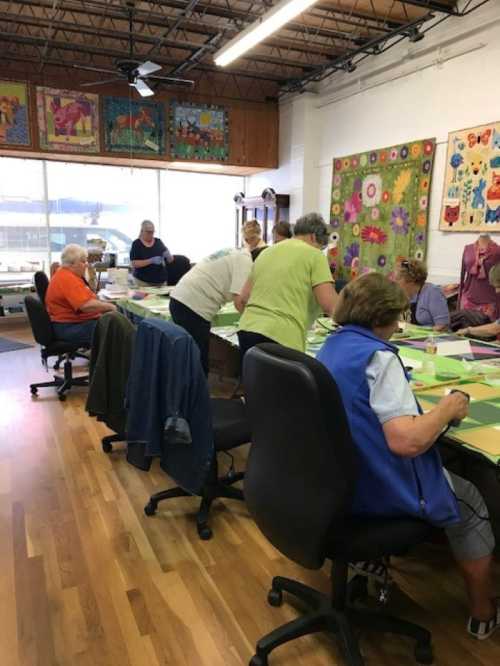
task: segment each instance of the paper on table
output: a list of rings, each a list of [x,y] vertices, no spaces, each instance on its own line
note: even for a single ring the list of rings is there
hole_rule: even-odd
[[[402,361],[405,366],[411,367],[415,370],[419,370],[422,369],[422,362],[414,359],[412,358],[406,357],[401,354],[400,353],[400,357]]]
[[[446,341],[440,342],[437,339],[437,354],[443,356],[467,355],[472,353],[470,342],[468,340]]]
[[[460,433],[460,440],[474,447],[491,455],[500,455],[500,438],[495,428],[491,428],[483,427],[484,428],[473,429],[466,431]]]

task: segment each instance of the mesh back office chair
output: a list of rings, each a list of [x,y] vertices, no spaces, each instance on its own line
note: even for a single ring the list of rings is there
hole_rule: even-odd
[[[431,634],[421,627],[377,612],[354,608],[355,590],[363,590],[366,579],[356,576],[348,586],[348,563],[402,554],[409,548],[426,540],[432,530],[426,523],[412,519],[351,519],[348,514],[356,477],[356,455],[342,401],[336,384],[324,366],[304,354],[273,344],[262,344],[249,350],[244,359],[244,382],[252,434],[252,446],[246,468],[244,489],[247,505],[259,528],[273,545],[284,555],[308,569],[319,569],[327,557],[332,561],[332,592],[330,597],[296,581],[280,577],[273,578],[268,600],[272,606],[281,606],[283,589],[299,598],[312,608],[310,612],[277,629],[258,641],[256,653],[250,662],[250,666],[267,666],[269,653],[278,646],[300,636],[323,630],[338,635],[348,666],[363,666],[364,662],[352,629],[353,624],[372,631],[401,634],[416,639],[415,658],[421,663],[432,663]]]
[[[175,286],[183,276],[186,273],[190,270],[191,266],[189,258],[183,255],[173,255],[173,262],[167,265],[167,284],[170,286]]]
[[[44,305],[39,299],[28,294],[24,300],[27,314],[35,341],[41,346],[41,354],[42,362],[46,369],[48,358],[52,356],[64,357],[64,378],[55,375],[52,382],[35,383],[30,385],[31,395],[36,396],[40,387],[56,387],[58,396],[61,401],[65,400],[67,391],[73,386],[88,386],[88,377],[82,377],[74,378],[72,372],[72,362],[81,346],[73,343],[57,340],[55,338],[51,322]]]

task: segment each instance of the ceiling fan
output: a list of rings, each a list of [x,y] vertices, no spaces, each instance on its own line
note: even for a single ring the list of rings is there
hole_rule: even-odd
[[[152,74],[162,69],[162,66],[151,61],[141,62],[134,57],[133,24],[133,20],[134,2],[127,2],[127,11],[129,23],[129,51],[127,59],[119,60],[115,62],[116,69],[108,69],[96,67],[79,65],[73,65],[75,68],[103,73],[115,74],[114,78],[80,84],[83,87],[91,87],[126,80],[129,86],[135,88],[142,97],[146,97],[154,95],[154,89],[150,87],[149,82],[161,82],[173,85],[178,85],[187,87],[191,87],[195,84],[193,80],[167,76],[157,76]]]

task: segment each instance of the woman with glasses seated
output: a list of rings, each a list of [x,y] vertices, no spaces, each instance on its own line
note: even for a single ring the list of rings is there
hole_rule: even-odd
[[[87,250],[83,247],[75,244],[69,244],[63,250],[61,256],[61,267],[56,270],[50,280],[45,297],[45,305],[51,320],[56,339],[77,344],[83,347],[90,347],[94,330],[98,319],[103,313],[116,310],[116,306],[111,303],[100,301],[89,287],[84,277],[88,262]]]
[[[300,351],[305,351],[306,332],[316,317],[322,313],[332,315],[337,297],[327,259],[321,250],[327,247],[329,235],[328,228],[320,214],[311,213],[300,218],[294,226],[294,238],[276,244],[265,250],[253,265],[252,271],[241,295],[242,301],[247,304],[241,316],[238,335],[241,359],[249,348],[261,342],[275,342]]]
[[[431,327],[436,331],[443,331],[448,329],[450,321],[449,311],[446,299],[440,287],[431,283],[426,282],[428,274],[426,266],[420,260],[403,260],[399,265],[397,273],[397,282],[408,297],[410,301],[411,323],[417,325]]]
[[[400,287],[380,274],[370,273],[346,285],[339,296],[334,318],[343,328],[328,337],[317,357],[328,369],[340,390],[354,443],[358,451],[358,478],[354,491],[352,514],[365,517],[414,518],[444,529],[468,591],[470,614],[467,629],[474,638],[487,639],[500,624],[500,605],[496,598],[491,577],[492,557],[495,541],[484,501],[477,489],[468,481],[445,470],[435,443],[450,421],[464,419],[468,411],[468,398],[460,391],[444,396],[429,412],[423,414],[411,389],[397,348],[388,342],[398,327],[398,321],[408,305],[408,299]],[[366,566],[365,571],[370,572],[374,568]],[[363,563],[357,563],[356,568],[361,569]]]
[[[133,242],[130,253],[131,266],[133,267],[133,274],[137,284],[140,286],[161,286],[167,282],[167,271],[165,262],[168,264],[173,262],[173,258],[168,249],[160,239],[154,236],[155,228],[153,223],[147,219],[142,222],[139,237]]]

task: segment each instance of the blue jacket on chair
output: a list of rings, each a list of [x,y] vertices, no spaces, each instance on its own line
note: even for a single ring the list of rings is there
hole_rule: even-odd
[[[141,441],[146,443],[146,454],[150,456],[161,456],[161,466],[182,488],[194,494],[199,493],[205,481],[215,454],[209,392],[206,378],[201,365],[199,350],[191,336],[182,328],[174,324],[160,319],[149,318],[143,320],[138,327],[127,392],[128,410],[127,434],[130,441]],[[178,429],[179,438],[171,437],[177,423],[187,423],[185,431]],[[174,429],[169,427],[174,422]]]
[[[371,408],[368,382],[366,378],[366,369],[375,351],[390,351],[398,355],[397,348],[379,338],[363,327],[348,325],[329,337],[316,358],[325,365],[332,375],[339,388],[347,415],[353,439],[358,449],[360,458],[359,473],[352,510],[353,514],[392,517],[412,516],[442,527],[459,521],[457,503],[444,474],[438,450],[434,445],[424,453],[413,458],[405,458],[394,454],[389,448],[381,425],[376,414]]]

